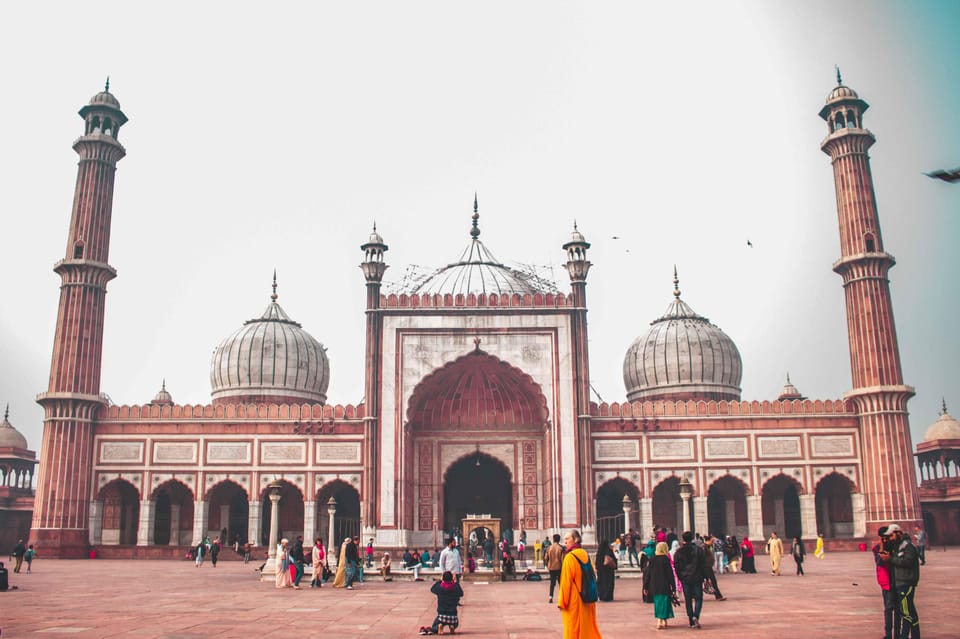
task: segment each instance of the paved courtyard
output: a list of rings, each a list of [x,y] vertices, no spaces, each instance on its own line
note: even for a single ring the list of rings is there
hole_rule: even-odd
[[[333,637],[337,639],[414,637],[419,626],[432,623],[436,600],[429,592],[429,583],[368,581],[353,591],[324,589],[280,590],[257,580],[252,565],[222,560],[214,570],[208,563],[198,569],[188,561],[48,560],[36,560],[33,574],[10,574],[15,591],[0,593],[0,623],[3,638],[48,636],[165,638],[232,637]],[[770,637],[775,638],[880,638],[882,634],[881,603],[870,553],[832,553],[821,562],[809,557],[807,577],[794,577],[792,560],[784,560],[785,575],[723,575],[719,581],[728,601],[705,600],[701,631],[690,630],[680,617],[667,636],[697,633],[716,638]],[[560,616],[555,606],[547,603],[548,582],[466,583],[461,632],[465,636],[530,639],[562,636]],[[960,592],[960,549],[931,552],[923,571],[917,599],[924,639],[960,637],[954,614]],[[605,639],[633,639],[639,635],[656,634],[651,606],[640,603],[641,581],[624,577],[616,582],[615,602],[599,604],[599,625]],[[758,558],[758,571],[768,565],[765,557]]]

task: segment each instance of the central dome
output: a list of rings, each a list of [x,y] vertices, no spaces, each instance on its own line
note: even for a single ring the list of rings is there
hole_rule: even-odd
[[[329,379],[329,365],[324,346],[303,329],[300,324],[290,319],[276,301],[276,279],[274,279],[271,302],[259,318],[248,320],[242,327],[222,341],[214,352],[211,367],[212,400],[214,404],[253,403],[325,403]]]
[[[675,271],[674,278],[674,299],[663,316],[653,321],[649,330],[635,340],[626,353],[622,373],[629,401],[660,399],[682,400],[693,399],[716,400],[739,400],[742,362],[736,345],[722,330],[697,313],[681,299]]]
[[[489,251],[479,239],[480,231],[478,224],[479,215],[477,201],[475,197],[472,219],[471,240],[457,261],[435,271],[409,292],[417,294],[518,294],[557,293],[556,287],[535,275],[504,265]]]

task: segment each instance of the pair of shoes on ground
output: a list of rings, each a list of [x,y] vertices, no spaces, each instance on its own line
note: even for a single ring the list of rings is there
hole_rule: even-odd
[[[427,627],[425,626],[420,628],[419,633],[421,635],[433,635],[434,633],[432,629],[432,627]]]
[[[722,596],[717,596],[716,599],[718,601],[723,601],[727,599],[726,597],[721,595]]]
[[[351,584],[350,586],[346,586],[346,588],[345,589],[349,590],[353,590],[353,586]]]
[[[694,628],[698,629],[701,628],[700,622],[699,622],[698,618],[692,618],[689,625],[690,628]]]
[[[553,598],[551,595],[548,600],[548,603],[553,603]]]

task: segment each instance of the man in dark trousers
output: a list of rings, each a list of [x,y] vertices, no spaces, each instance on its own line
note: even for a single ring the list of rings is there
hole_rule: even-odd
[[[549,598],[548,603],[553,603],[555,586],[556,586],[560,578],[564,554],[564,548],[559,534],[554,534],[552,543],[547,550],[544,559],[544,563],[550,574],[550,581]]]
[[[290,551],[290,555],[291,559],[294,563],[295,569],[295,573],[293,581],[293,587],[300,590],[300,582],[304,574],[305,557],[303,541],[303,535],[298,535]]]
[[[12,552],[11,555],[15,562],[14,573],[20,573],[22,562],[27,549],[23,539],[19,539]]]
[[[901,619],[897,607],[897,597],[896,590],[893,585],[892,566],[881,558],[881,552],[891,552],[896,550],[896,545],[888,538],[887,525],[878,529],[878,543],[873,546],[872,551],[875,558],[877,582],[881,589],[884,612],[884,634],[883,639],[898,639],[894,634],[894,627],[898,633],[902,625]]]
[[[359,552],[358,548],[359,542],[359,536],[355,536],[352,540],[349,540],[345,550],[345,556],[346,566],[345,570],[346,580],[345,587],[349,590],[353,589],[353,584],[357,577],[357,572],[359,560]]]
[[[675,569],[682,586],[685,602],[686,611],[690,628],[700,628],[700,617],[703,600],[703,583],[707,575],[706,556],[702,548],[693,543],[694,537],[692,531],[685,531],[682,535],[683,543],[674,555]]]
[[[894,585],[897,594],[899,611],[902,617],[902,622],[898,633],[899,639],[920,639],[919,617],[914,602],[915,593],[919,580],[920,567],[919,554],[915,546],[911,543],[909,535],[905,534],[898,524],[890,524],[887,528],[887,534],[896,547],[891,551],[884,550],[879,553],[881,558],[892,566]]]

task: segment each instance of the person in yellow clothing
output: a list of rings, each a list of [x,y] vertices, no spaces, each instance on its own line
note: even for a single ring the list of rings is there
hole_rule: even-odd
[[[780,565],[784,551],[782,541],[778,536],[776,532],[772,532],[770,538],[767,543],[767,551],[769,555],[771,564],[771,574],[778,576],[780,576]]]
[[[538,538],[534,544],[534,567],[538,567],[541,563],[542,547],[542,543]]]
[[[824,547],[824,541],[822,533],[818,533],[814,555],[818,559],[823,559],[825,554]]]
[[[562,614],[564,639],[602,639],[597,623],[596,603],[584,603],[580,597],[582,578],[581,563],[587,563],[589,570],[594,570],[587,553],[580,545],[581,539],[579,531],[573,530],[564,535],[563,541],[566,551],[563,560],[559,584],[558,606]]]

